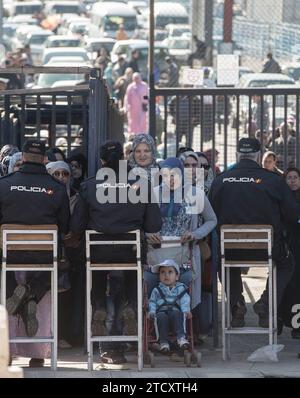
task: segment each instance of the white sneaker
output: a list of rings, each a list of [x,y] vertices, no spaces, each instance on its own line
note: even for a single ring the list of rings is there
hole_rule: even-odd
[[[160,352],[165,353],[169,353],[170,351],[170,347],[168,343],[161,343],[160,346]]]
[[[189,347],[189,343],[187,339],[184,337],[182,337],[178,339],[177,342],[178,345],[180,349],[187,349]]]

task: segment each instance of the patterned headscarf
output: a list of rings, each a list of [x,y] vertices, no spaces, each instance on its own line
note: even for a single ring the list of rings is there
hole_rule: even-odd
[[[22,152],[17,152],[10,156],[8,171],[8,174],[13,173],[15,165],[18,161],[22,160]]]
[[[148,134],[139,134],[134,137],[132,147],[132,151],[130,155],[129,156],[128,163],[131,169],[137,168],[141,168],[147,172],[148,176],[148,178],[151,178],[151,169],[154,167],[158,167],[156,160],[156,150],[155,143],[152,137]],[[136,148],[141,143],[147,144],[152,154],[152,160],[150,164],[148,166],[144,167],[140,166],[136,161],[134,156]]]

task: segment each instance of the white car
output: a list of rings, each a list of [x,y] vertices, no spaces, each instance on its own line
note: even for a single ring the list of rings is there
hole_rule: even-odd
[[[48,73],[42,73],[37,76],[36,82],[31,88],[35,89],[40,88],[55,87],[72,86],[85,83],[85,74],[81,73],[62,73],[58,74]],[[43,66],[50,67],[67,67],[67,68],[76,66],[77,67],[86,67],[86,63],[78,63],[66,62],[63,61],[59,62],[50,62]]]
[[[53,57],[60,57],[62,61],[67,57],[75,57],[79,58],[83,61],[85,62],[89,61],[89,58],[86,49],[82,48],[67,47],[64,47],[60,48],[48,48],[44,49],[42,57],[42,64],[44,65],[48,63]]]
[[[116,40],[112,38],[87,38],[85,42],[84,47],[87,51],[90,58],[90,59],[95,60],[97,56],[97,52],[103,47],[105,47],[110,54],[116,42]]]
[[[192,30],[191,25],[187,24],[168,24],[165,29],[166,29],[168,36],[171,38],[179,37],[186,33],[191,34]]]
[[[174,57],[176,60],[182,63],[187,63],[187,61],[189,57],[192,53],[191,46],[191,40],[187,38],[183,37],[176,37],[174,38],[170,38],[166,39],[161,43],[168,47],[170,55]]]
[[[283,74],[275,73],[248,73],[241,76],[241,77],[237,86],[239,88],[262,87],[267,87],[271,85],[278,84],[295,84],[295,80],[288,76]]]

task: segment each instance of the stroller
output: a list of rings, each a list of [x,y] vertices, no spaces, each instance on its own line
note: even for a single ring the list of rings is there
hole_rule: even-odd
[[[181,245],[179,237],[167,237],[163,237],[161,247],[157,249],[150,246],[148,249],[148,267],[157,264],[166,259],[171,258],[180,265],[180,277],[179,281],[185,284],[188,288],[188,292],[191,296],[192,290],[191,286],[192,276],[191,249],[189,245]],[[151,273],[150,268],[144,272],[143,296],[144,326],[143,342],[145,363],[149,363],[151,367],[155,367],[155,357],[158,355],[166,355],[160,353],[158,340],[159,340],[158,330],[156,326],[156,320],[148,319],[147,315],[149,298],[153,289],[158,286],[158,281],[157,274]],[[200,352],[196,351],[194,347],[193,328],[193,319],[184,319],[185,325],[186,337],[189,343],[189,347],[182,352],[176,345],[176,336],[169,334],[170,350],[170,359],[176,357],[180,359],[182,357],[186,366],[189,367],[194,363],[201,368],[201,361],[202,357]]]

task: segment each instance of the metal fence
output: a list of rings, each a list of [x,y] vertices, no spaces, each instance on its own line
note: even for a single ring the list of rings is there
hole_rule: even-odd
[[[161,157],[174,156],[180,146],[190,146],[199,151],[210,151],[213,163],[217,162],[224,171],[231,165],[235,163],[237,142],[243,136],[255,136],[261,141],[262,151],[271,150],[276,153],[278,160],[278,167],[284,170],[288,167],[300,165],[299,144],[299,102],[300,88],[254,88],[240,89],[232,88],[200,89],[161,89],[154,89],[153,94],[156,100],[156,110],[152,124],[156,127],[151,130],[156,139],[158,151]]]
[[[79,67],[66,68],[56,67],[33,67],[31,68],[15,68],[1,69],[0,75],[17,74],[25,76],[29,74],[44,73],[78,73],[87,75],[85,84],[69,87],[37,89],[25,89],[0,91],[0,145],[11,144],[21,147],[26,139],[35,138],[44,140],[49,147],[58,146],[68,155],[73,149],[78,148],[87,156],[89,165],[88,170],[89,175],[95,174],[99,164],[99,151],[101,143],[109,138],[122,137],[123,129],[123,120],[118,110],[110,99],[104,82],[101,78],[99,70]]]

